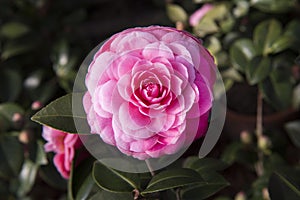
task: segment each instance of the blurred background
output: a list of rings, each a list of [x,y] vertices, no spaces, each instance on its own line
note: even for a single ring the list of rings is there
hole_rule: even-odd
[[[220,139],[213,151],[207,156],[223,160],[228,166],[222,173],[231,186],[223,188],[209,199],[234,199],[238,200],[251,199],[270,199],[270,192],[279,199],[299,199],[300,183],[299,159],[300,135],[299,107],[300,103],[300,24],[299,20],[300,6],[299,1],[293,0],[225,0],[221,1],[205,0],[142,0],[64,0],[60,1],[46,0],[0,0],[0,199],[66,199],[67,181],[61,178],[51,162],[53,155],[45,153],[43,147],[44,141],[41,136],[41,126],[31,121],[30,117],[41,108],[53,100],[72,91],[74,78],[83,60],[94,47],[115,33],[131,27],[157,25],[176,27],[190,32],[200,38],[215,58],[222,76],[227,92],[228,107],[225,127]],[[195,142],[184,156],[195,155],[199,147],[199,142]]]

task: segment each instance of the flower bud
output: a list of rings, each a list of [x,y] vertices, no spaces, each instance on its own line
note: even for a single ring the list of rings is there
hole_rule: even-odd
[[[262,192],[263,200],[270,200],[269,192],[267,188],[263,188]]]
[[[243,144],[247,144],[247,145],[252,143],[252,135],[247,131],[242,131],[240,135],[240,139]]]
[[[17,123],[21,121],[22,121],[23,118],[21,114],[19,113],[14,113],[12,119],[13,122]]]
[[[42,107],[42,103],[39,101],[34,101],[31,106],[32,111],[33,110],[37,110],[41,108]]]
[[[21,131],[21,132],[18,137],[19,141],[24,144],[28,144],[30,140],[30,132],[28,130],[25,130]]]
[[[258,139],[258,148],[264,151],[268,149],[269,148],[271,144],[270,140],[267,136],[263,135],[264,136],[260,136]]]
[[[242,191],[238,193],[235,195],[235,196],[234,200],[246,200],[246,196],[244,192]]]

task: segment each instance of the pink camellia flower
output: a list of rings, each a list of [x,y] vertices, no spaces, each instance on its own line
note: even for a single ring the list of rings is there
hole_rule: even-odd
[[[75,149],[79,148],[82,145],[78,135],[74,134],[70,134],[51,128],[47,126],[43,126],[43,131],[42,135],[43,137],[47,142],[44,147],[45,151],[47,152],[51,152],[51,151],[56,153],[54,157],[54,164],[62,176],[67,179],[69,178],[72,162],[74,158],[75,154]]]
[[[191,26],[196,26],[199,22],[205,15],[208,12],[213,8],[213,5],[209,4],[204,4],[203,6],[192,14],[189,19],[189,22]]]
[[[132,28],[116,34],[106,41],[96,53],[92,62],[89,67],[85,82],[88,90],[83,99],[83,104],[92,133],[99,134],[103,141],[118,148],[123,153],[141,160],[160,157],[164,155],[174,154],[190,142],[205,134],[208,124],[208,119],[213,100],[212,89],[215,79],[216,66],[212,57],[197,38],[186,32],[167,27],[151,26],[150,27]]]

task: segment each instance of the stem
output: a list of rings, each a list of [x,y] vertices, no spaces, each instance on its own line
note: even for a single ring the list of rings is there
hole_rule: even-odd
[[[263,101],[262,94],[260,90],[258,90],[257,103],[257,109],[256,126],[256,132],[257,140],[259,140],[263,135]],[[263,153],[259,148],[258,150],[258,161],[255,166],[256,172],[258,176],[262,176],[264,172],[263,161]]]
[[[145,162],[152,176],[156,175],[155,174],[153,169],[148,159],[146,160],[145,161]]]
[[[257,137],[261,137],[263,134],[263,103],[262,94],[260,90],[258,90],[257,103],[257,114],[256,129],[256,133]]]
[[[177,189],[176,192],[176,200],[181,200],[180,193],[180,189]]]

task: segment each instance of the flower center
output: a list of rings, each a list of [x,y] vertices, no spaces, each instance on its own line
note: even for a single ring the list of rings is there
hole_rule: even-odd
[[[155,84],[151,82],[148,83],[144,85],[143,84],[142,91],[143,97],[148,100],[153,99],[151,98],[155,98],[159,96],[159,90],[160,86],[157,84]]]

